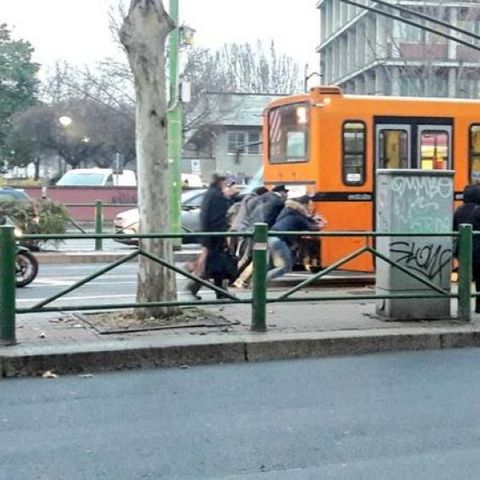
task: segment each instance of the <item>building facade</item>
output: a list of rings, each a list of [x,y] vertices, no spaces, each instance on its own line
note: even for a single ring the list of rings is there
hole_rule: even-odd
[[[323,84],[338,84],[347,93],[383,95],[474,98],[480,97],[480,51],[410,25],[346,3],[339,0],[321,0],[316,4],[320,14],[320,43],[317,50],[320,55],[320,66]],[[389,2],[427,15],[476,34],[480,34],[480,5],[479,1],[417,0],[389,0]],[[457,36],[480,47],[480,41],[458,33],[449,28],[426,22],[418,17],[407,17],[412,20],[453,36]],[[398,16],[402,14],[396,10],[385,8],[373,1],[367,0],[356,1]]]
[[[238,178],[240,182],[252,178],[262,165],[262,147],[261,142],[262,114],[266,105],[279,95],[231,93],[209,93],[204,96],[204,102],[198,106],[196,115],[204,118],[201,126],[190,132],[185,139],[182,166],[182,171],[186,173],[199,174],[206,183],[213,172],[219,171]]]

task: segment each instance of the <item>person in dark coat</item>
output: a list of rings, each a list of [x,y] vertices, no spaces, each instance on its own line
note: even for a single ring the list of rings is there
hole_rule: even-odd
[[[480,185],[476,184],[472,184],[465,187],[463,195],[463,204],[457,208],[454,214],[453,225],[454,230],[458,232],[460,224],[471,224],[473,231],[480,231]],[[480,236],[474,236],[473,241],[472,264],[473,278],[475,282],[475,287],[478,294],[480,291]],[[476,298],[475,309],[475,313],[480,313],[480,298]]]
[[[271,230],[272,232],[279,231],[318,231],[325,225],[325,221],[321,218],[317,218],[311,217],[307,207],[310,201],[309,196],[304,196],[296,201],[292,200],[287,200],[284,208],[279,215]],[[268,271],[267,276],[267,281],[277,278],[292,270],[294,260],[293,249],[295,245],[299,240],[297,236],[279,235],[268,238],[268,248],[272,263],[274,268]]]
[[[236,192],[235,190],[226,186],[226,177],[218,174],[214,174],[210,185],[203,199],[200,212],[200,221],[201,231],[208,232],[227,232],[227,212],[231,205],[231,198]],[[219,262],[226,247],[226,238],[222,236],[203,237],[201,241],[203,248],[196,262],[195,275],[205,278],[213,278],[215,285],[220,287],[224,286],[224,276],[216,262]],[[198,298],[197,294],[201,287],[201,284],[195,281],[191,281],[187,284],[187,288],[194,296]],[[211,271],[216,271],[215,275],[209,275]],[[217,293],[217,297],[222,298],[221,294]]]

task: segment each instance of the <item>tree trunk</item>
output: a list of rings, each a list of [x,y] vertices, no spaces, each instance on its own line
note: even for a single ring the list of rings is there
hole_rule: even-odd
[[[140,232],[145,233],[156,233],[170,231],[169,206],[169,183],[166,135],[167,129],[167,116],[165,78],[165,41],[169,32],[173,29],[172,21],[166,12],[161,0],[131,0],[129,11],[120,31],[120,39],[126,50],[135,81],[136,99],[136,151],[138,171],[138,199],[140,215]],[[137,302],[147,302],[176,300],[175,273],[144,257],[140,257],[137,290]],[[142,249],[173,264],[173,242],[169,239],[144,239],[140,244]],[[140,317],[170,315],[177,312],[176,308],[157,307],[137,309]]]
[[[34,180],[37,181],[39,180],[40,172],[40,166],[41,158],[40,156],[36,156],[34,160],[34,165],[35,169],[34,174]]]

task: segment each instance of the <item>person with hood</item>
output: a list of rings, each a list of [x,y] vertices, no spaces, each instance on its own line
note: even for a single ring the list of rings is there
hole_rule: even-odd
[[[458,232],[460,224],[471,224],[473,231],[480,231],[480,184],[473,184],[465,187],[463,194],[463,204],[457,208],[454,214],[453,225],[454,230]],[[473,278],[475,282],[475,286],[477,293],[480,293],[480,236],[473,236],[472,268]],[[476,298],[475,303],[475,312],[480,314],[480,298]]]
[[[307,209],[311,198],[304,196],[297,200],[287,200],[283,209],[271,229],[272,232],[279,231],[290,231],[294,232],[303,231],[317,231],[323,228],[327,222],[321,217],[312,217]],[[300,238],[288,234],[269,237],[268,242],[268,249],[272,264],[274,268],[267,272],[267,281],[270,281],[292,271],[294,260],[293,249]]]

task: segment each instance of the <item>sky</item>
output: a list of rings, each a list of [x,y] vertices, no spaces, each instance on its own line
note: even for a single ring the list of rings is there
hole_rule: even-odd
[[[216,48],[231,42],[256,42],[257,38],[267,43],[273,38],[279,51],[294,58],[303,70],[305,63],[310,64],[309,71],[317,71],[318,57],[315,52],[319,37],[319,16],[316,7],[317,0],[179,0],[180,23],[185,23],[196,30],[194,46]],[[77,65],[91,65],[107,57],[122,59],[123,54],[115,43],[109,30],[108,11],[117,8],[120,0],[0,0],[0,23],[6,23],[13,31],[13,37],[29,40],[35,49],[34,60],[43,65],[43,71],[58,60],[65,61]],[[168,8],[168,0],[164,0],[164,6]]]

